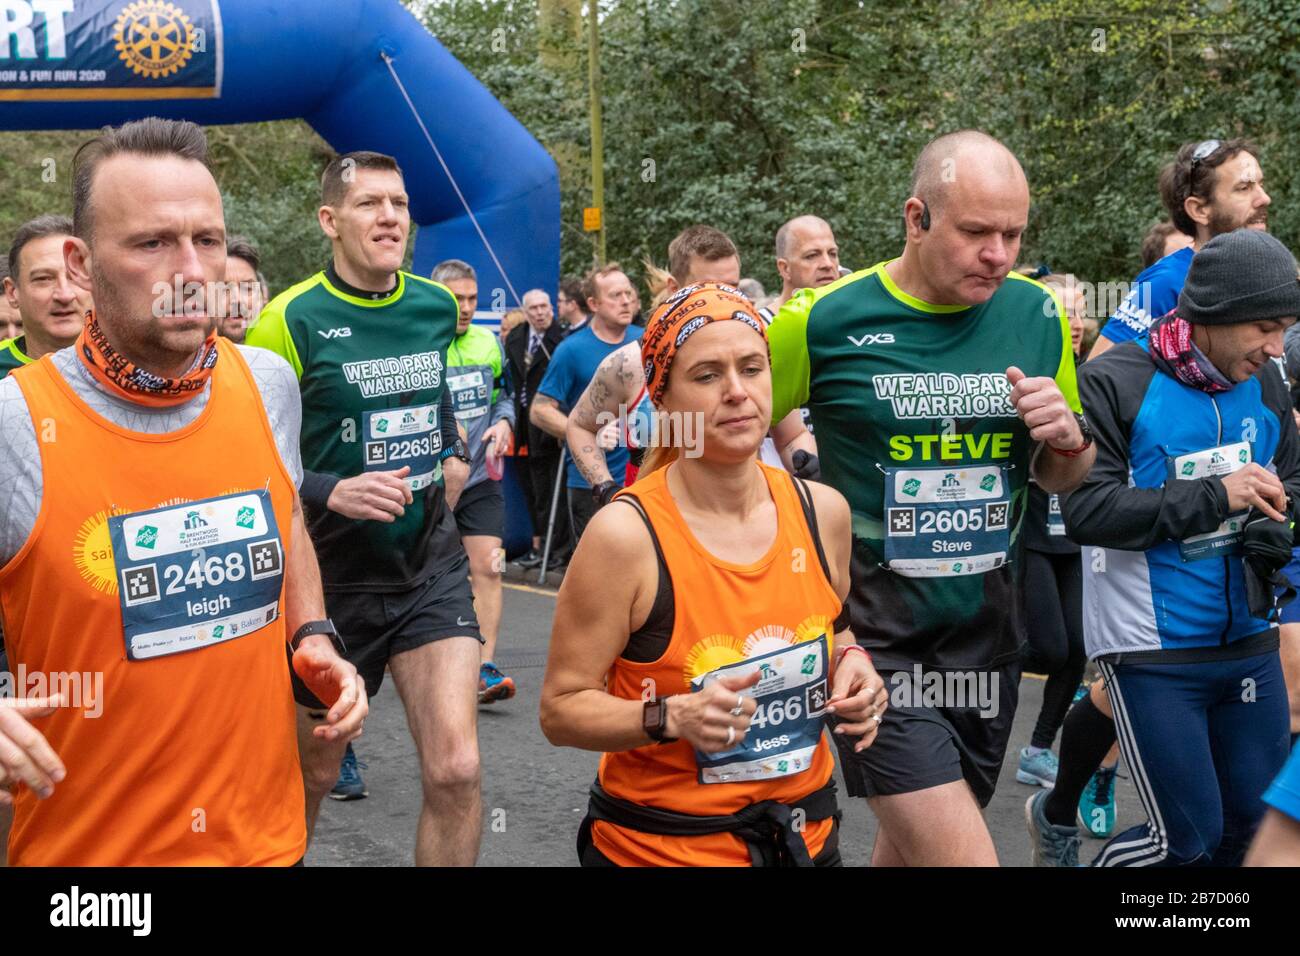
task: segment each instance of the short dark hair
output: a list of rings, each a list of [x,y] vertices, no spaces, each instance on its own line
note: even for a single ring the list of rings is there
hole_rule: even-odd
[[[739,254],[735,244],[724,232],[708,225],[698,224],[686,228],[671,241],[668,248],[669,272],[679,284],[686,282],[692,258],[698,257],[711,262],[734,256],[738,258]]]
[[[402,171],[396,160],[392,157],[378,152],[361,150],[350,152],[336,156],[327,166],[321,176],[321,197],[323,205],[338,206],[346,196],[351,181],[350,177],[345,180],[345,172],[356,169],[376,169],[396,171],[401,177]]]
[[[1204,201],[1210,201],[1214,188],[1217,168],[1240,153],[1245,151],[1258,159],[1258,149],[1252,141],[1244,138],[1223,140],[1218,147],[1202,159],[1194,161],[1193,156],[1204,141],[1187,142],[1180,148],[1172,161],[1164,166],[1159,175],[1158,184],[1161,198],[1175,228],[1195,239],[1196,225],[1184,208],[1185,200],[1193,196]]]
[[[582,280],[576,277],[566,277],[560,281],[558,291],[570,300],[576,302],[584,313],[587,309],[586,302],[583,296],[583,285]]]
[[[232,236],[227,238],[227,256],[238,258],[248,263],[256,274],[260,274],[260,255],[257,249],[249,238],[242,236]]]
[[[1165,244],[1169,236],[1179,231],[1170,221],[1161,221],[1152,226],[1143,238],[1141,246],[1141,256],[1143,270],[1147,268],[1163,257]]]
[[[93,230],[90,200],[94,174],[99,164],[114,155],[129,153],[152,156],[174,156],[198,162],[210,169],[207,138],[202,128],[193,122],[147,117],[115,127],[104,126],[99,134],[81,145],[73,157],[73,226],[75,235],[89,243]]]
[[[7,257],[7,269],[16,284],[20,284],[19,258],[22,250],[30,242],[51,236],[60,235],[70,236],[74,234],[72,218],[62,215],[44,215],[24,223],[17,231]]]

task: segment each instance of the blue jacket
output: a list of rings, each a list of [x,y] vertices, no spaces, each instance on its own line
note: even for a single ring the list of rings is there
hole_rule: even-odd
[[[1062,512],[1070,538],[1083,546],[1085,643],[1090,657],[1116,653],[1184,651],[1184,659],[1212,659],[1247,638],[1269,635],[1275,625],[1249,615],[1239,537],[1244,515],[1231,516],[1221,476],[1250,461],[1277,472],[1293,501],[1300,495],[1300,439],[1292,419],[1290,395],[1275,362],[1268,362],[1251,378],[1215,396],[1186,386],[1154,365],[1145,337],[1119,345],[1081,368],[1079,379],[1081,401],[1096,442],[1097,460],[1084,484],[1063,499]]]

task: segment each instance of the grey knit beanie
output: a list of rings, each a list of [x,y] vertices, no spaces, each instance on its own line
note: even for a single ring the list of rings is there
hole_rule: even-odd
[[[1193,258],[1177,307],[1178,315],[1192,323],[1225,325],[1300,315],[1300,281],[1295,258],[1279,240],[1264,231],[1244,228],[1214,237]]]

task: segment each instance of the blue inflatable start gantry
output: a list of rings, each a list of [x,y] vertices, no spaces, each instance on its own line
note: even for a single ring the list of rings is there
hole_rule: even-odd
[[[504,290],[495,306],[515,306],[525,290],[536,287],[555,291],[559,269],[560,204],[557,168],[542,146],[397,0],[0,0],[0,129],[83,129],[154,115],[216,125],[302,117],[339,152],[368,149],[393,155],[404,169],[413,219],[419,226],[412,268],[425,276],[441,258],[468,260],[477,270],[483,304],[492,304],[492,289]]]
[[[427,276],[438,261],[453,257],[468,261],[478,272],[481,303],[494,310],[515,306],[528,288],[557,289],[559,268],[560,200],[557,168],[542,146],[397,0],[0,0],[0,130],[87,129],[153,115],[216,124],[304,118],[338,152],[366,149],[393,155],[403,169],[417,232],[413,270]],[[529,512],[514,481],[506,481],[507,511],[506,547],[512,555],[528,548]]]

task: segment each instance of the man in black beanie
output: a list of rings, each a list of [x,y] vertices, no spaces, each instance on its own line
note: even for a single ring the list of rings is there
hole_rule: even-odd
[[[1265,808],[1261,796],[1288,756],[1288,708],[1278,651],[1277,610],[1267,581],[1284,561],[1293,501],[1300,495],[1300,445],[1286,385],[1271,361],[1283,355],[1283,332],[1300,316],[1300,282],[1294,257],[1277,239],[1261,231],[1243,229],[1217,236],[1195,256],[1176,310],[1155,323],[1147,336],[1116,346],[1105,362],[1086,363],[1080,373],[1081,399],[1097,445],[1097,459],[1086,481],[1063,500],[1062,511],[1069,537],[1083,546],[1085,643],[1090,657],[1097,660],[1110,692],[1121,748],[1151,819],[1119,834],[1108,842],[1095,862],[1104,865],[1238,864]],[[1044,809],[1050,794],[1039,792],[1026,805],[1036,856],[1063,862],[1077,854],[1078,831]]]

